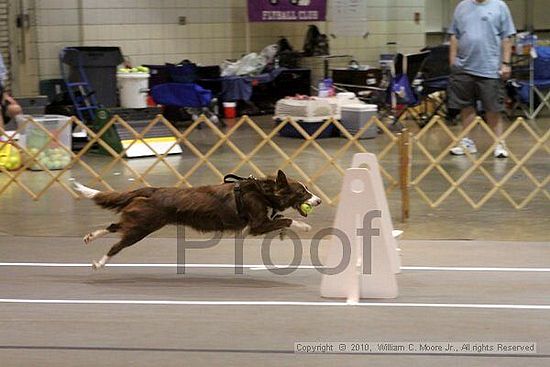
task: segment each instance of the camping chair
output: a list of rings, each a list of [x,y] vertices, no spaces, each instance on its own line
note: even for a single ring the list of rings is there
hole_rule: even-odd
[[[530,65],[529,80],[514,79],[510,81],[509,85],[511,85],[515,91],[516,104],[521,108],[529,119],[534,119],[546,106],[550,111],[550,46],[535,46],[530,59]]]
[[[449,82],[450,75],[449,56],[449,45],[440,45],[433,47],[422,48],[422,52],[429,52],[422,62],[418,72],[412,83],[415,92],[419,100],[419,104],[421,107],[416,119],[420,127],[428,123],[434,116],[438,115],[447,116],[446,103],[446,92]]]
[[[198,118],[200,114],[204,114],[209,120],[216,124],[222,123],[217,113],[218,109],[217,98],[214,98],[212,91],[202,87],[197,83],[199,79],[200,73],[199,67],[194,63],[188,60],[183,60],[178,65],[166,64],[166,78],[170,82],[161,83],[151,88],[151,96],[156,103],[163,105],[169,109],[174,108],[180,112],[182,110],[192,117],[193,122]]]
[[[212,97],[212,92],[194,83],[167,83],[154,86],[151,90],[151,95],[155,102],[162,105],[167,106],[182,108],[195,120],[203,113],[209,120],[216,124],[220,124],[220,120],[215,112],[217,105],[216,99]]]
[[[400,121],[406,113],[416,118],[416,113],[412,112],[411,108],[418,106],[419,100],[412,86],[423,62],[430,52],[424,51],[419,53],[406,55],[396,54],[391,72],[391,79],[388,91],[389,96],[388,101],[391,105],[391,109],[394,113],[392,127],[399,130],[401,127]]]

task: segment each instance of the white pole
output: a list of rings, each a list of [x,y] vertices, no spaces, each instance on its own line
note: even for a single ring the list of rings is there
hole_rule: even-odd
[[[246,54],[248,54],[251,52],[250,27],[250,23],[251,22],[247,21],[245,27],[246,46]]]

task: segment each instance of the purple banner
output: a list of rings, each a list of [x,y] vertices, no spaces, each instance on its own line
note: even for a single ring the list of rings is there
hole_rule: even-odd
[[[326,17],[326,12],[327,0],[248,0],[248,18],[250,22],[292,21],[307,21],[311,22],[320,21],[325,21]]]

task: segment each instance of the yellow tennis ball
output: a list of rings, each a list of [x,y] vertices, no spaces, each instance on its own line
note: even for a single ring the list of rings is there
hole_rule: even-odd
[[[13,155],[8,158],[8,163],[7,161],[6,168],[9,170],[14,170],[18,169],[21,165],[21,160],[20,156]]]
[[[18,149],[10,144],[5,144],[0,153],[0,163],[5,169],[10,170],[15,170],[19,168],[21,164],[21,156]]]
[[[306,214],[310,214],[312,212],[313,208],[309,203],[303,203],[302,205],[301,203],[300,209]]]

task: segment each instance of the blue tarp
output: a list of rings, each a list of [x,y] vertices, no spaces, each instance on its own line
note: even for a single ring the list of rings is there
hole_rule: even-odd
[[[254,76],[229,76],[220,78],[222,87],[221,97],[222,101],[236,101],[241,100],[248,101],[251,99],[252,93],[253,83],[261,84],[273,81],[286,68],[277,68],[268,73],[264,73]]]
[[[212,99],[212,92],[203,88],[197,84],[191,83],[166,83],[152,87],[151,94],[156,103],[168,106],[196,108],[208,107]]]

